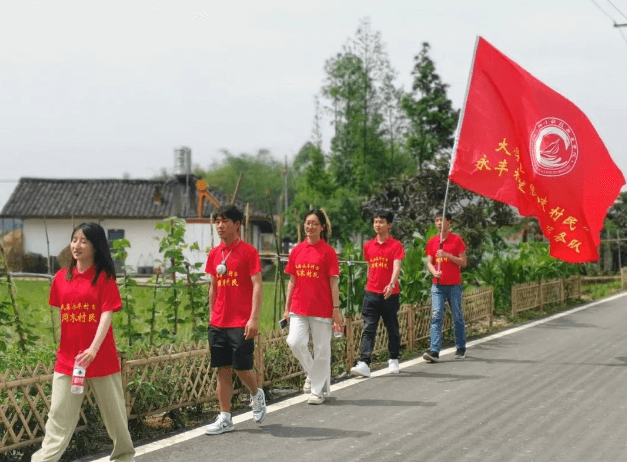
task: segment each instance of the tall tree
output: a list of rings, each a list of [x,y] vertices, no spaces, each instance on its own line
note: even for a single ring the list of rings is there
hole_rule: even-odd
[[[334,173],[335,180],[340,184],[344,184],[358,189],[362,181],[363,169],[358,168],[363,164],[360,139],[361,131],[361,123],[364,83],[366,77],[363,71],[361,60],[353,55],[339,54],[327,62],[325,67],[328,74],[322,93],[333,102],[335,134],[331,141],[331,167]]]
[[[326,62],[325,69],[327,76],[323,85],[322,95],[332,103],[327,108],[332,115],[335,134],[331,142],[330,167],[338,184],[346,185],[360,194],[368,192],[376,182],[388,176],[390,172],[390,161],[383,136],[383,130],[385,97],[383,89],[385,84],[389,86],[396,76],[390,64],[380,33],[372,30],[370,20],[366,18],[360,21],[355,37],[348,39],[341,52]]]
[[[322,112],[320,104],[320,98],[317,94],[314,98],[314,125],[312,131],[312,142],[318,149],[322,149],[322,141],[323,143],[322,134]]]
[[[362,81],[363,89],[361,95],[363,99],[361,103],[362,119],[362,143],[363,163],[367,161],[369,154],[373,154],[376,149],[370,149],[369,140],[369,122],[374,118],[380,117],[381,111],[381,99],[379,87],[386,77],[393,79],[395,73],[392,69],[387,53],[383,44],[380,31],[372,31],[370,18],[364,18],[360,22],[354,38],[348,40],[344,47],[345,54],[357,57],[361,62],[364,77]],[[371,127],[376,129],[379,127]]]
[[[389,173],[393,176],[409,170],[413,164],[407,155],[407,151],[404,147],[403,137],[408,128],[408,119],[405,113],[401,108],[401,102],[405,91],[401,88],[397,88],[394,84],[395,73],[386,75],[383,81],[381,89],[382,101],[382,114],[383,118],[382,127],[382,134],[388,141],[387,148],[390,166]]]
[[[448,85],[442,82],[439,75],[435,71],[435,64],[429,56],[430,45],[424,41],[421,52],[415,57],[415,63],[412,73],[414,80],[411,93],[406,94],[402,99],[401,105],[410,120],[410,127],[406,139],[408,150],[415,159],[418,169],[422,169],[425,162],[433,160],[438,155],[453,147],[454,141],[454,132],[460,111],[453,109],[452,103],[447,96]]]

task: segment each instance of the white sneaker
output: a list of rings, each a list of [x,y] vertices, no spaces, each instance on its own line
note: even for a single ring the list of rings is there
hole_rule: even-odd
[[[251,395],[250,400],[250,405],[252,408],[253,418],[255,423],[262,423],[266,416],[266,412],[267,408],[265,400],[265,394],[262,388],[259,387],[256,396]]]
[[[357,365],[353,367],[352,367],[350,371],[351,375],[357,376],[370,377],[371,375],[370,368],[366,363],[362,361],[358,361]]]
[[[394,374],[398,374],[399,372],[399,364],[398,359],[389,359],[388,362],[389,366],[388,367],[389,373]]]
[[[215,422],[211,424],[206,426],[206,434],[211,435],[215,435],[234,430],[234,425],[230,416],[230,413],[223,413],[221,412],[218,416]]]
[[[311,381],[309,377],[307,377],[303,386],[303,391],[306,395],[307,394],[311,393]]]
[[[312,393],[308,401],[308,404],[318,405],[324,403],[325,399],[323,393],[319,395]]]

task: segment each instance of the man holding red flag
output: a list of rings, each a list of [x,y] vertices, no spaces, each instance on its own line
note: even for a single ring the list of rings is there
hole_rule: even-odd
[[[568,262],[577,263],[598,260],[597,248],[600,243],[600,233],[608,208],[612,205],[625,182],[624,176],[614,163],[598,134],[588,119],[574,104],[539,81],[484,40],[479,37],[453,164],[449,178],[462,187],[485,196],[517,207],[521,215],[537,217],[542,231],[550,242],[550,252],[552,256]]]
[[[452,218],[449,213],[444,216],[436,216],[435,223],[438,229],[438,234],[429,240],[425,249],[428,270],[433,276],[431,294],[432,298],[430,336],[430,349],[423,354],[423,359],[431,363],[439,361],[439,354],[442,342],[442,326],[445,308],[445,302],[448,300],[453,320],[456,348],[455,359],[464,359],[466,351],[466,340],[462,306],[462,288],[461,269],[467,265],[466,252],[466,247],[461,237],[449,231]]]

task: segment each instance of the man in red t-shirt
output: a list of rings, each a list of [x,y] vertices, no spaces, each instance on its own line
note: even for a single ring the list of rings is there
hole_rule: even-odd
[[[352,375],[370,377],[370,365],[379,319],[383,320],[388,332],[388,365],[390,373],[399,373],[400,333],[398,320],[399,302],[399,289],[398,280],[400,273],[402,260],[405,255],[403,245],[389,235],[394,216],[392,212],[379,211],[374,214],[373,228],[376,234],[375,238],[364,245],[364,257],[368,264],[367,275],[367,281],[362,309],[362,316],[364,324],[360,349],[360,357],[357,363],[350,371]]]
[[[431,320],[430,337],[430,348],[422,357],[429,362],[438,362],[442,339],[442,324],[446,299],[450,304],[453,319],[456,347],[455,359],[465,359],[466,345],[465,327],[461,303],[462,299],[462,291],[461,268],[466,267],[466,247],[461,237],[449,231],[451,216],[446,213],[446,217],[436,216],[435,223],[438,229],[438,234],[430,239],[425,250],[428,260],[427,265],[429,272],[433,275]]]
[[[211,275],[211,284],[208,297],[209,319],[208,339],[211,356],[211,367],[218,367],[218,386],[217,390],[220,412],[215,422],[206,427],[206,434],[220,434],[234,429],[231,416],[232,376],[232,368],[240,379],[250,390],[254,422],[261,423],[265,418],[266,412],[265,395],[263,389],[258,387],[253,365],[254,338],[258,332],[258,321],[261,303],[262,285],[260,260],[257,249],[240,239],[240,231],[243,215],[235,206],[225,206],[215,212],[213,218],[221,243],[209,252],[205,272]]]

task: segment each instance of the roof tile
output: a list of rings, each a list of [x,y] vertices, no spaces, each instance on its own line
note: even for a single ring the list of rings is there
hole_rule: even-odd
[[[195,187],[196,177],[192,176],[187,188],[185,178],[162,180],[116,179],[65,179],[21,178],[17,186],[0,214],[4,218],[129,218],[166,218],[170,216],[178,216],[182,218],[196,218],[197,191]],[[228,203],[229,197],[220,191],[209,189],[212,195],[222,204]],[[209,217],[214,209],[210,201],[204,201],[203,217]],[[251,220],[266,220],[266,214],[256,210],[251,210]],[[245,204],[239,201],[235,203],[240,209],[245,210]],[[154,199],[158,192],[162,200],[157,203]]]

